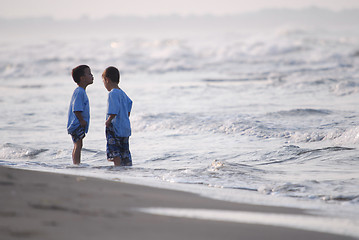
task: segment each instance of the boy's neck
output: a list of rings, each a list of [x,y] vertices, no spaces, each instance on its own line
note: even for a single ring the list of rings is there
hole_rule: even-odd
[[[114,84],[110,86],[110,91],[114,89],[120,89],[120,88],[118,84]]]
[[[79,83],[78,86],[84,89],[85,91],[86,89],[88,85],[89,84]]]

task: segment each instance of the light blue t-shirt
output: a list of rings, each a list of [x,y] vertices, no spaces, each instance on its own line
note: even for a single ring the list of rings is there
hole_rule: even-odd
[[[127,137],[131,136],[131,127],[129,117],[128,115],[132,108],[132,100],[127,96],[125,92],[120,89],[115,88],[110,91],[108,95],[108,104],[107,117],[112,114],[116,114],[116,116],[112,121],[113,126],[117,137]]]
[[[68,117],[67,129],[69,134],[70,134],[76,130],[80,125],[80,123],[74,112],[78,111],[82,112],[82,116],[83,118],[87,123],[86,127],[85,128],[85,132],[87,133],[89,128],[90,114],[89,101],[85,89],[81,88],[82,87],[77,87],[74,91],[72,97],[69,108]]]

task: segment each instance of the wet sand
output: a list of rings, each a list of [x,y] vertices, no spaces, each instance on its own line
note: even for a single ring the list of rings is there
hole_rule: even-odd
[[[296,214],[305,214],[301,209],[274,207],[234,203],[201,197],[194,194],[179,191],[175,191],[85,177],[14,169],[4,167],[0,167],[0,233],[1,239],[77,239],[102,239],[106,240],[117,239],[175,240],[192,239],[200,240],[223,239],[265,239],[269,240],[288,239],[292,240],[313,239],[354,239],[344,236],[282,227],[230,222],[205,220],[164,216],[147,214],[135,210],[141,208],[188,208],[271,213]]]

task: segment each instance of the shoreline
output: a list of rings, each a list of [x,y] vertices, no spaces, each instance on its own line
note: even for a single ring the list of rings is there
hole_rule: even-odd
[[[68,238],[85,239],[182,239],[258,239],[262,238],[271,239],[356,239],[351,237],[301,229],[280,226],[240,222],[217,219],[210,219],[212,215],[206,218],[190,217],[183,215],[174,216],[161,213],[150,213],[149,209],[155,209],[163,211],[170,209],[192,211],[192,216],[197,211],[204,211],[211,210],[229,213],[243,212],[257,214],[279,214],[285,216],[311,216],[303,210],[294,208],[244,204],[206,198],[192,193],[177,191],[119,182],[115,182],[87,177],[54,173],[40,172],[16,169],[0,166],[1,212],[0,235],[10,240],[22,238],[31,239],[64,239]]]

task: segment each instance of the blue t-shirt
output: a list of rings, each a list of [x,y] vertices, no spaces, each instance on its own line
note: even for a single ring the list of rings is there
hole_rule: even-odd
[[[125,92],[120,89],[115,88],[110,91],[108,95],[108,104],[107,117],[112,114],[116,114],[116,116],[112,121],[113,126],[117,137],[127,137],[131,136],[131,127],[129,117],[128,115],[132,108],[132,100],[127,96]]]
[[[85,128],[85,132],[87,133],[89,128],[90,114],[89,101],[85,89],[81,88],[82,87],[77,87],[74,91],[70,104],[69,108],[68,117],[67,129],[69,134],[70,134],[76,130],[80,125],[80,123],[74,112],[78,111],[82,112],[82,116],[83,118],[87,123],[86,127]]]

